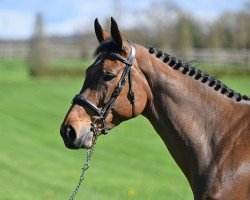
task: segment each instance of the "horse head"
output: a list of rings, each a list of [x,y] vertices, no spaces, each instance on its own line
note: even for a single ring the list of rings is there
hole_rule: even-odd
[[[99,42],[99,45],[95,51],[96,59],[92,65],[87,68],[85,80],[81,90],[75,97],[72,102],[72,104],[61,126],[60,133],[65,143],[66,147],[73,149],[86,148],[90,148],[93,144],[94,139],[100,134],[104,134],[109,130],[116,126],[123,121],[127,120],[140,114],[145,108],[147,101],[146,82],[138,66],[136,58],[136,45],[122,37],[115,19],[111,18],[111,33],[110,35],[103,30],[97,19],[95,21],[94,25],[96,36]]]

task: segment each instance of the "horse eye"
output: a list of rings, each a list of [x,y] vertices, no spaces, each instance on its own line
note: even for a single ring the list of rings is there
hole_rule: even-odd
[[[104,81],[109,81],[116,77],[117,76],[113,73],[109,71],[105,72],[103,72]]]

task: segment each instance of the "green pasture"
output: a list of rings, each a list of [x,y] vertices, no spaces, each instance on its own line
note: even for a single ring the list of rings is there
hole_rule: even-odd
[[[0,61],[0,133],[1,137],[0,144],[0,199],[7,200],[60,200],[68,198],[77,182],[83,164],[85,160],[85,150],[73,151],[65,148],[59,133],[59,127],[70,105],[71,99],[81,88],[83,78],[43,78],[35,79],[28,76],[25,61]],[[106,136],[101,136],[98,140],[89,171],[87,171],[85,180],[76,199],[96,200],[137,199],[141,200],[162,199],[186,199],[193,199],[188,183],[182,173],[172,159],[160,138],[146,119],[142,117],[138,117],[115,128]],[[245,94],[250,94],[250,77],[243,77],[232,76],[220,78],[234,89]]]

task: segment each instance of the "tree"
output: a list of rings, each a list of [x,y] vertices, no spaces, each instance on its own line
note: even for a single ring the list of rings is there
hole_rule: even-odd
[[[42,68],[47,68],[51,66],[50,63],[50,54],[48,44],[45,38],[44,32],[44,28],[43,17],[41,13],[37,13],[35,18],[34,33],[34,34],[30,41],[30,49],[28,57],[28,60],[30,72],[31,75],[36,75],[37,72]]]
[[[180,50],[185,52],[191,50],[193,47],[193,43],[191,35],[190,23],[188,18],[184,13],[182,14],[181,14],[178,20],[176,27],[176,47]]]
[[[174,39],[174,26],[178,17],[178,13],[180,12],[180,8],[175,4],[172,1],[166,0],[156,3],[152,3],[152,5],[150,9],[144,10],[140,16],[144,16],[142,17],[142,21],[140,24],[142,30],[141,33],[143,35],[147,35],[148,38],[154,43],[150,44],[152,45],[159,48],[164,48],[173,46],[174,42],[173,37]]]
[[[208,38],[208,47],[215,49],[217,49],[221,48],[220,28],[219,27],[217,23],[214,23],[216,24],[212,24],[214,25],[210,27],[210,30]]]

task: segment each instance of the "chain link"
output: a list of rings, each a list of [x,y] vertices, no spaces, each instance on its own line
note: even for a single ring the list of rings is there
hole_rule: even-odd
[[[97,139],[97,135],[96,134],[98,130],[95,129],[94,132],[94,137],[93,144],[91,148],[87,150],[86,156],[86,160],[82,168],[82,171],[80,176],[79,179],[78,183],[74,189],[74,190],[71,195],[69,199],[70,200],[74,200],[80,187],[80,186],[82,183],[84,179],[85,172],[86,172],[90,165],[90,160],[92,156],[96,143]]]

